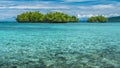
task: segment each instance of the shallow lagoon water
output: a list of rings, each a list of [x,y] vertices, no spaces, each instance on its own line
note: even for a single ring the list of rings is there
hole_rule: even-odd
[[[37,24],[29,23],[23,24],[25,23],[0,23],[0,68],[120,68],[120,23],[77,23],[59,24]]]

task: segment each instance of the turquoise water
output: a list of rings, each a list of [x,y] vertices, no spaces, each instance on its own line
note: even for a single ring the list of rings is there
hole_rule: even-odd
[[[0,23],[0,68],[120,68],[120,23],[78,23],[60,24],[36,24],[28,23],[30,24],[16,23]]]

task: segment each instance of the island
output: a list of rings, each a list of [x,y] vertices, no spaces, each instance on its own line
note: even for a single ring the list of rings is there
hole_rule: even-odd
[[[112,17],[108,18],[109,22],[120,22],[120,16],[115,16],[117,17]]]
[[[88,22],[90,22],[95,23],[93,22],[97,23],[95,22],[99,23],[103,23],[108,21],[108,19],[106,17],[102,16],[93,16],[89,18],[88,17]]]
[[[44,14],[40,12],[23,12],[25,13],[21,13],[20,15],[17,15],[17,19],[16,17],[17,22],[24,23],[62,23],[73,22],[77,22],[80,20],[75,16],[71,16],[61,12],[50,12],[46,14]]]

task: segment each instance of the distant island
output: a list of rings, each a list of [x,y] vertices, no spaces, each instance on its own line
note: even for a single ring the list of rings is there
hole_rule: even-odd
[[[16,17],[17,22],[21,22],[22,24],[22,22],[27,23],[31,22],[32,23],[45,23],[43,22],[50,23],[62,23],[73,22],[77,22],[80,20],[75,16],[71,16],[61,12],[50,12],[46,14],[43,14],[39,12],[25,12],[19,15],[17,15],[17,19]]]
[[[16,21],[22,23],[66,23],[70,22],[75,23],[79,22],[79,18],[78,18],[75,16],[71,16],[67,14],[60,12],[50,12],[46,14],[44,14],[40,12],[25,12],[23,13],[19,14],[21,15],[17,15]],[[107,18],[104,16],[93,16],[89,18],[88,17],[87,22],[92,23],[98,23],[113,22],[120,22],[120,16]]]
[[[120,16],[115,16],[117,17],[112,17],[108,18],[109,22],[120,22]]]
[[[108,22],[108,18],[107,18],[103,16],[94,16],[89,18],[88,17],[88,22],[90,22],[95,23],[93,22],[97,23],[95,22],[101,23]]]

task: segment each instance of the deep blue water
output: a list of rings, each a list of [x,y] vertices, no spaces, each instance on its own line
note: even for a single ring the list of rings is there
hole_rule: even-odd
[[[0,68],[9,68],[13,67],[24,68],[50,68],[91,68],[120,68],[120,23],[76,23],[58,24],[46,24],[48,23],[42,24],[44,23],[40,24],[26,23],[27,24],[21,23],[14,23],[10,22],[12,23],[0,23]]]

